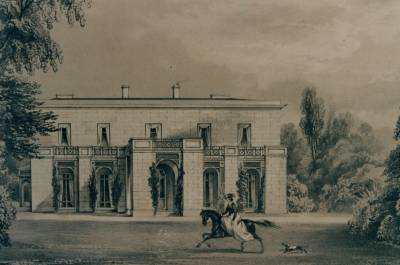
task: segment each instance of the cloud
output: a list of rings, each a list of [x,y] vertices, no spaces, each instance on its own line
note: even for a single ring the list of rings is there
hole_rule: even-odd
[[[366,113],[373,111],[391,119],[399,105],[400,57],[398,46],[400,42],[400,2],[393,0],[378,1],[366,0],[343,0],[299,1],[293,0],[205,1],[151,0],[142,1],[118,0],[113,1],[97,0],[88,12],[88,26],[84,29],[59,26],[55,36],[64,49],[65,61],[58,74],[37,75],[43,85],[44,97],[49,97],[57,93],[74,93],[80,96],[119,96],[120,83],[130,83],[136,96],[170,96],[170,84],[175,80],[187,79],[183,86],[183,96],[206,96],[210,93],[223,93],[238,97],[270,99],[281,99],[289,104],[287,112],[292,120],[297,117],[300,91],[308,84],[317,87],[318,93],[327,103],[335,105],[338,111],[352,111],[378,126],[390,126],[394,121],[387,120],[381,121]]]

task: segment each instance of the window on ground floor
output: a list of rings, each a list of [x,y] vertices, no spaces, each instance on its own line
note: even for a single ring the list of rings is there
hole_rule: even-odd
[[[69,208],[74,207],[74,182],[73,171],[69,169],[62,169],[61,172],[61,205],[59,205],[63,208]]]

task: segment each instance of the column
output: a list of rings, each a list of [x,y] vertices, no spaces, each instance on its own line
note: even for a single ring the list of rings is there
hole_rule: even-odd
[[[201,139],[194,138],[196,139],[183,139],[183,164],[185,173],[184,178],[184,216],[191,216],[198,215],[202,208],[203,202],[203,150],[202,143]]]
[[[52,189],[53,166],[53,161],[51,157],[46,157],[39,159],[31,159],[31,181],[32,203],[32,212],[46,212],[54,210],[52,203],[53,187]]]
[[[155,160],[155,153],[151,146],[151,140],[134,140],[133,143],[132,170],[133,174],[131,186],[132,186],[133,206],[133,216],[152,216],[153,211],[150,190],[148,184],[148,178],[150,173],[149,168]]]
[[[266,161],[265,174],[266,178],[265,185],[265,208],[267,214],[278,214],[287,213],[287,208],[286,204],[287,196],[287,174],[286,149],[283,147],[267,147],[266,150]]]
[[[229,146],[225,147],[225,170],[224,174],[225,178],[225,194],[230,193],[236,194],[237,192],[236,182],[238,178],[238,151],[237,147],[227,147]]]
[[[90,207],[90,203],[88,186],[88,182],[91,174],[92,174],[91,165],[91,161],[89,157],[80,157],[79,160],[79,212],[89,212],[91,211]]]

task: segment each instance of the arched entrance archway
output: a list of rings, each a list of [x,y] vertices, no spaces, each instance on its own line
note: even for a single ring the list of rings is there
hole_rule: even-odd
[[[203,202],[204,207],[214,207],[214,208],[218,207],[218,199],[220,188],[220,184],[218,171],[213,168],[209,168],[204,171],[203,176],[203,185],[204,189]]]
[[[166,211],[173,211],[175,207],[176,182],[177,173],[177,169],[176,165],[172,162],[168,161],[161,161],[157,166],[157,171],[158,169],[160,179],[159,184],[160,189],[159,190],[159,209]]]
[[[256,209],[258,206],[258,198],[259,194],[261,191],[260,177],[260,173],[255,169],[250,169],[246,171],[247,179],[248,194],[247,203],[247,208],[252,209]]]

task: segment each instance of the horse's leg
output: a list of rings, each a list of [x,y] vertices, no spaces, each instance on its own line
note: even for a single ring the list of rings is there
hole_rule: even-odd
[[[253,234],[253,237],[260,242],[260,244],[261,248],[260,253],[264,253],[264,246],[262,238],[257,235],[258,234]]]
[[[210,233],[203,233],[202,236],[203,240],[206,236],[210,236],[212,234]]]
[[[244,243],[246,242],[242,241],[241,242],[240,247],[240,251],[243,252],[244,252]]]
[[[199,242],[196,246],[196,248],[198,248],[206,241],[213,238],[214,237],[210,234],[211,235],[206,235],[201,242]]]

